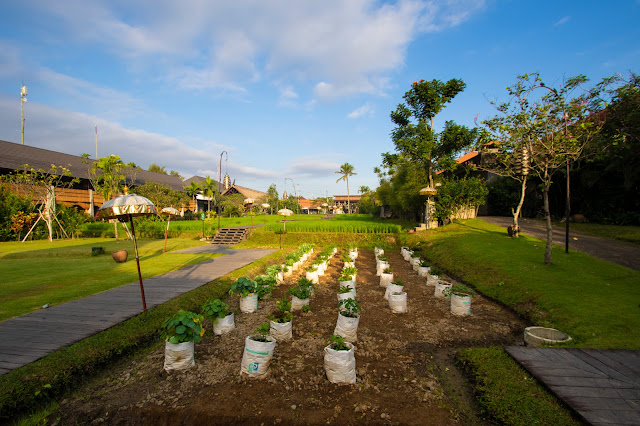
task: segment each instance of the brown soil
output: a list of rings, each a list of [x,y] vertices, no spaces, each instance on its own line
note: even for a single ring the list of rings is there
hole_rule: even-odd
[[[237,297],[227,300],[236,313],[236,329],[228,335],[215,336],[209,331],[202,342],[196,344],[196,365],[187,371],[166,373],[163,369],[164,346],[160,345],[135,359],[123,361],[61,403],[60,409],[48,418],[56,424],[179,424],[183,425],[232,423],[243,424],[355,424],[483,424],[468,383],[453,363],[455,351],[466,347],[513,344],[520,340],[525,323],[504,308],[480,296],[474,297],[471,317],[456,317],[449,313],[449,299],[436,299],[433,295],[434,287],[427,285],[398,253],[386,253],[396,278],[403,280],[408,297],[408,312],[404,314],[391,313],[375,272],[374,252],[361,250],[357,259],[357,296],[363,308],[359,326],[355,352],[358,378],[356,385],[338,385],[327,382],[323,366],[323,350],[333,332],[337,317],[337,280],[342,264],[336,254],[311,300],[311,311],[304,314],[297,311],[293,321],[293,341],[278,342],[268,378],[260,380],[241,377],[239,373],[245,338],[275,309],[275,303],[301,275],[302,268],[274,291],[273,297],[261,302],[259,310],[252,314],[239,313]]]

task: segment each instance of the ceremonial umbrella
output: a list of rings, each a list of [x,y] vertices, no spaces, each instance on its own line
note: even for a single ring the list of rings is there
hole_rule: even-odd
[[[165,232],[165,237],[164,248],[163,252],[166,252],[166,246],[167,242],[168,232],[171,216],[179,216],[180,212],[176,209],[172,207],[166,207],[161,210],[161,214],[167,215],[167,226]]]
[[[133,194],[127,194],[125,188],[125,195],[119,196],[104,203],[100,208],[97,214],[97,217],[105,219],[115,218],[122,222],[130,221],[131,227],[131,231],[134,247],[140,286],[143,308],[146,312],[146,303],[140,267],[139,256],[133,221],[133,217],[138,216],[157,214],[157,209],[151,201],[144,197]]]
[[[427,201],[425,209],[425,221],[427,229],[430,229],[431,222],[431,218],[429,216],[430,204],[431,196],[436,195],[437,193],[437,189],[433,187],[429,186],[428,187],[422,188],[419,192],[420,195],[426,195],[427,197]]]
[[[277,214],[285,217],[283,221],[283,232],[281,240],[281,244],[280,248],[282,248],[283,247],[284,237],[286,230],[286,217],[292,215],[294,211],[285,208],[283,209],[278,210]]]
[[[250,198],[246,198],[245,200],[244,198],[243,204],[248,207],[250,211],[251,222],[251,226],[253,229],[253,221],[252,210],[253,204],[255,201],[254,199]]]
[[[266,203],[261,204],[261,206],[263,209],[264,219],[265,225],[266,223],[266,209],[269,209],[271,207],[270,204]]]

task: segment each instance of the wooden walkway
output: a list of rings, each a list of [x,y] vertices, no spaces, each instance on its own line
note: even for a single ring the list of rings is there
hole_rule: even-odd
[[[139,281],[80,299],[54,306],[0,323],[0,374],[3,374],[32,362],[63,347],[111,327],[142,312],[142,306]],[[174,298],[255,261],[275,251],[258,249],[238,250],[224,248],[211,245],[204,245],[176,252],[206,253],[223,253],[223,256],[161,275],[143,280],[147,305],[148,309],[166,302]]]
[[[578,413],[583,419],[593,425],[640,425],[640,351],[603,349],[507,347],[506,351],[519,363],[537,379],[544,384],[559,398]]]

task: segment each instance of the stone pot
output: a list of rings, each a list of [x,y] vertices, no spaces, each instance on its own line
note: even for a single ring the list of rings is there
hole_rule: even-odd
[[[128,251],[124,249],[122,249],[112,253],[112,258],[118,263],[125,263],[128,257]]]

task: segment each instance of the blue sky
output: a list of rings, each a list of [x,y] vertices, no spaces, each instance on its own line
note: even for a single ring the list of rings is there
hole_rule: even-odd
[[[472,127],[477,113],[481,119],[495,115],[489,99],[506,99],[506,90],[521,73],[540,72],[547,85],[583,72],[594,82],[616,73],[640,72],[640,1],[524,1],[472,0],[379,2],[366,0],[284,1],[247,0],[227,1],[185,0],[121,1],[21,0],[0,2],[0,139],[20,143],[20,86],[24,82],[29,91],[25,112],[25,144],[77,155],[85,153],[95,156],[95,124],[98,128],[98,156],[116,154],[145,168],[155,162],[188,177],[196,175],[217,177],[221,152],[229,153],[221,168],[238,184],[265,191],[274,182],[280,193],[294,191],[292,180],[305,198],[346,193],[345,182],[336,183],[338,166],[348,161],[358,174],[350,178],[351,194],[364,185],[374,188],[378,185],[372,168],[380,165],[380,153],[393,150],[390,115],[414,80],[462,78],[468,86],[436,119],[438,129],[449,119]]]

